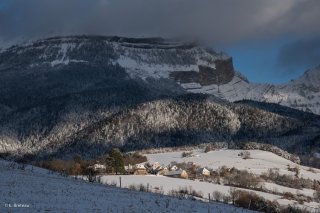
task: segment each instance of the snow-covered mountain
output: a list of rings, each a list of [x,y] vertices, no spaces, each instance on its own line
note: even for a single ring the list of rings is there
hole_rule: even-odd
[[[125,74],[130,78],[138,78],[147,82],[151,79],[175,81],[183,88],[189,92],[211,94],[230,101],[236,101],[246,99],[274,103],[320,114],[320,67],[307,71],[298,79],[283,85],[259,84],[251,83],[240,73],[234,70],[231,57],[221,53],[217,53],[200,45],[194,43],[156,38],[135,39],[131,38],[92,36],[72,36],[51,38],[12,47],[2,51],[0,58],[0,68],[4,74],[13,75],[13,70],[18,68],[19,74],[27,75],[20,70],[37,71],[41,66],[52,71],[66,65],[75,66],[99,65],[119,67],[124,68]],[[4,110],[8,110],[6,105],[0,105]],[[4,85],[5,89],[8,89],[8,85]]]
[[[49,152],[71,147],[64,147],[65,144],[71,144],[73,148],[84,144],[80,153],[100,153],[112,145],[132,148],[149,146],[178,145],[186,142],[185,137],[191,138],[193,143],[197,143],[204,139],[235,140],[246,137],[272,143],[281,143],[270,138],[281,136],[281,140],[287,140],[291,136],[289,147],[295,150],[306,142],[316,137],[318,128],[314,131],[314,122],[318,117],[314,115],[276,106],[256,104],[246,102],[234,103],[227,102],[247,99],[279,103],[288,106],[319,113],[319,72],[319,68],[308,72],[298,80],[282,86],[256,84],[252,84],[241,74],[234,70],[231,57],[206,48],[195,43],[157,38],[145,38],[141,39],[97,36],[70,36],[45,39],[13,46],[0,52],[0,153],[12,153],[23,155],[29,153],[42,152],[44,148]],[[188,93],[206,93],[206,95],[182,96]],[[267,141],[264,130],[270,130]],[[277,127],[279,119],[284,126]],[[170,127],[170,121],[178,124]],[[261,115],[268,119],[261,121]],[[312,130],[305,134],[306,128]],[[218,131],[225,126],[223,132]],[[139,124],[135,127],[132,122]]]
[[[249,83],[248,81],[240,79],[236,75],[233,80],[226,84],[222,85],[218,88],[218,85],[211,85],[207,87],[195,90],[192,90],[192,92],[198,92],[207,93],[219,96],[230,101],[236,101],[245,99],[259,101],[264,102],[275,103],[305,111],[312,112],[316,114],[320,114],[320,67],[315,68],[307,71],[299,78],[286,84],[277,85],[267,84],[261,84]]]
[[[175,49],[166,52],[175,53],[174,61],[179,63],[173,64],[167,61],[155,60],[155,46],[150,50],[138,51],[126,50],[126,54],[122,55],[117,62],[128,71],[130,75],[144,79],[148,78],[154,78],[158,79],[165,78],[169,78],[174,80],[185,89],[190,92],[210,94],[231,101],[237,101],[245,99],[266,102],[275,103],[305,111],[320,114],[320,66],[307,71],[298,79],[288,83],[279,85],[250,83],[245,76],[234,70],[232,63],[232,59],[226,55],[213,52],[200,46],[190,46],[183,51],[193,59],[186,62],[180,63],[181,54]],[[151,57],[152,61],[144,60]]]

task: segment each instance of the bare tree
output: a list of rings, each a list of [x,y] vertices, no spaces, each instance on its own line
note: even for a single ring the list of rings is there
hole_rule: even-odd
[[[216,199],[214,200],[218,202],[222,200],[223,196],[223,194],[222,193],[218,191],[214,191],[213,194],[213,198]]]

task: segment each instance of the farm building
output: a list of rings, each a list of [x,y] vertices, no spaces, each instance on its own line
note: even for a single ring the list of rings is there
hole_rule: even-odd
[[[169,171],[167,167],[164,167],[162,168],[155,174],[160,175],[166,175]]]
[[[206,176],[210,176],[210,171],[208,169],[204,168],[200,168],[199,170],[198,168],[197,175]]]
[[[182,169],[174,171],[170,171],[166,174],[165,175],[165,176],[179,178],[183,178],[187,179],[188,177],[188,175],[186,171],[185,170],[181,170]]]
[[[147,175],[148,173],[145,166],[142,164],[137,164],[136,166],[135,164],[134,173],[132,174],[137,175]]]
[[[153,170],[157,170],[161,168],[161,164],[159,162],[155,162],[154,164],[153,162],[152,169]]]

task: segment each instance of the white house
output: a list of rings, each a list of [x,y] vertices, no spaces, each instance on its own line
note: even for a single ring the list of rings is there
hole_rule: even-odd
[[[97,163],[95,164],[94,165],[89,167],[90,169],[90,167],[95,171],[105,171],[106,170],[106,166],[102,164]]]
[[[125,166],[125,170],[128,171],[129,171],[133,170],[133,166],[130,164],[127,166]]]
[[[175,165],[173,165],[170,169],[170,171],[174,171],[178,170],[178,167]]]
[[[145,165],[143,164],[136,164],[135,167],[135,169],[146,169]]]
[[[197,172],[198,175],[206,176],[210,176],[210,171],[208,169],[204,168],[200,168]]]

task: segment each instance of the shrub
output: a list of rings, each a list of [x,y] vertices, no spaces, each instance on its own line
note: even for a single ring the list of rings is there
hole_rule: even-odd
[[[232,200],[232,204],[235,204],[235,201],[238,199],[239,193],[238,189],[237,191],[236,188],[232,187],[231,187],[229,191],[231,202]]]
[[[203,197],[203,193],[201,191],[197,191],[193,189],[192,188],[190,185],[189,189],[186,187],[181,187],[177,190],[173,190],[169,191],[168,195],[169,194],[171,196],[179,198],[179,199],[186,198],[200,197],[201,198]]]
[[[213,150],[212,149],[209,145],[205,147],[204,152],[207,153]]]
[[[140,184],[139,187],[139,191],[146,192],[148,191],[146,186],[145,186],[142,184]]]
[[[185,198],[185,194],[182,194],[178,191],[173,189],[169,191],[168,195],[174,197],[181,199]]]
[[[89,182],[96,182],[97,180],[97,173],[93,168],[87,167],[85,171],[86,176]]]
[[[277,202],[273,202],[266,200],[262,197],[252,192],[249,192],[240,190],[236,190],[237,194],[237,195],[235,198],[235,205],[241,207],[246,208],[252,210],[274,213],[279,212],[279,208],[280,206]]]
[[[222,193],[218,191],[214,191],[213,193],[213,197],[215,200],[216,201],[221,201],[223,198],[223,194]]]
[[[248,151],[243,151],[239,154],[242,158],[243,159],[250,159],[251,157],[251,153]]]
[[[131,190],[137,191],[137,189],[136,185],[132,184],[131,185],[130,184],[128,188]]]
[[[192,195],[194,197],[198,197],[203,198],[203,193],[201,191],[191,190],[189,193],[189,195]]]
[[[261,179],[253,174],[245,170],[239,170],[235,168],[230,169],[230,170],[223,167],[219,170],[220,176],[221,177],[222,177],[224,181],[224,184],[233,186],[237,186],[241,187],[254,189],[258,187],[261,181]]]
[[[245,170],[241,171],[239,171],[233,176],[232,180],[234,185],[237,185],[242,187],[251,188],[256,188],[260,182],[260,180],[254,176],[254,175]]]
[[[318,185],[317,183],[309,179],[299,178],[296,177],[292,175],[284,175],[286,174],[280,175],[279,172],[273,169],[269,169],[267,173],[263,173],[260,177],[265,180],[268,180],[280,185],[286,186],[292,188],[300,189],[304,188],[315,189]]]
[[[187,169],[187,164],[184,162],[175,164],[178,168],[185,170]]]
[[[192,157],[193,156],[193,152],[191,151],[187,152],[183,152],[181,156],[183,157],[181,158]]]
[[[220,176],[218,172],[216,171],[211,171],[210,173],[210,177],[213,183],[220,184]]]
[[[223,202],[227,204],[229,204],[231,200],[231,197],[227,195],[224,195],[223,198]]]
[[[219,168],[219,173],[220,177],[225,177],[229,172],[229,168],[225,167],[227,166],[223,166]]]
[[[291,168],[288,164],[288,171],[290,171],[295,173],[295,177],[299,177],[300,172],[300,168],[298,166],[292,167]]]
[[[295,198],[296,198],[294,194],[290,192],[286,192],[283,194],[283,198],[289,200],[295,200]]]

